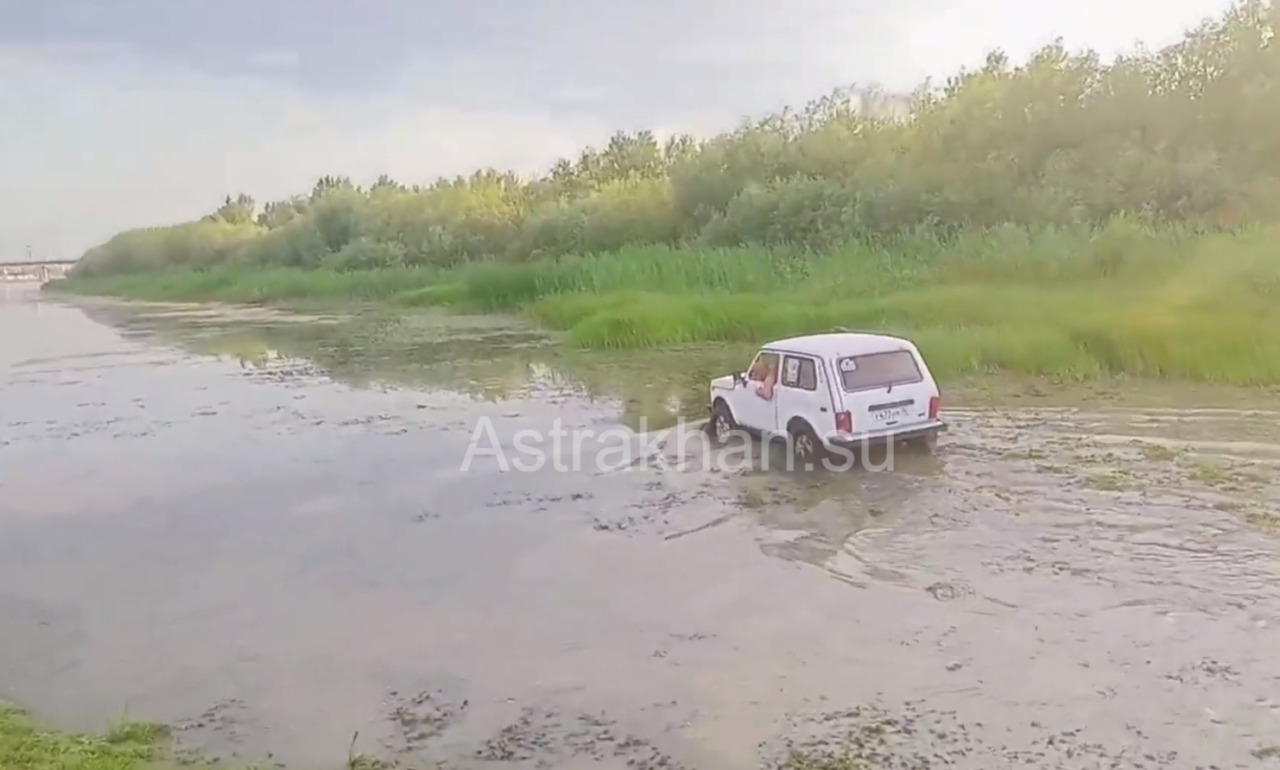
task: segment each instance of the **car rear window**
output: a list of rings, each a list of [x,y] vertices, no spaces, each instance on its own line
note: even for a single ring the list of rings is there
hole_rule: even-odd
[[[908,350],[899,350],[866,354],[841,358],[837,362],[837,367],[842,384],[846,391],[852,391],[903,384],[910,384],[922,381],[923,376],[918,366],[914,355]]]

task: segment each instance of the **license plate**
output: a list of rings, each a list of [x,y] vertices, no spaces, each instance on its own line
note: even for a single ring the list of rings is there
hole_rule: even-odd
[[[906,415],[907,412],[905,408],[899,408],[895,409],[885,409],[872,412],[872,420],[878,423],[889,423],[896,422]]]

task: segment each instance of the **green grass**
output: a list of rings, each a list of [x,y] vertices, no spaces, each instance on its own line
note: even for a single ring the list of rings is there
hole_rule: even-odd
[[[131,770],[151,767],[160,759],[165,730],[155,725],[129,722],[114,726],[103,735],[93,736],[47,730],[35,725],[25,713],[15,707],[0,703],[0,768],[7,770]]]
[[[105,733],[94,735],[55,730],[38,725],[20,708],[0,701],[0,770],[170,770],[179,766],[185,770],[212,770],[212,766],[198,760],[174,761],[168,750],[169,729],[163,725],[133,721],[123,721],[110,726]],[[356,752],[353,737],[351,750],[343,766],[347,770],[391,770],[396,764]],[[266,770],[250,766],[238,770]]]
[[[1248,385],[1280,383],[1280,228],[1256,228],[1233,233],[1198,235],[1180,230],[1152,231],[1119,221],[1103,229],[1006,227],[966,233],[946,242],[926,234],[857,245],[820,255],[756,248],[712,250],[633,247],[611,254],[517,263],[480,263],[450,270],[406,269],[346,272],[238,266],[203,272],[177,270],[115,278],[71,279],[60,289],[147,299],[285,303],[305,300],[382,301],[401,306],[441,306],[467,312],[520,313],[546,327],[563,331],[569,346],[592,349],[641,349],[700,342],[757,343],[768,339],[841,327],[902,333],[918,342],[939,377],[1002,371],[1074,380],[1117,375]]]

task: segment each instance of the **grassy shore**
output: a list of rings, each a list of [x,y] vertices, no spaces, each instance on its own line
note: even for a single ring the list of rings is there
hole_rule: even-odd
[[[26,712],[17,706],[0,701],[0,767],[4,770],[169,770],[180,767],[184,770],[211,770],[215,765],[192,759],[177,761],[170,754],[169,729],[163,725],[133,721],[121,721],[100,734],[86,734],[63,731],[37,724]],[[347,770],[393,770],[394,764],[352,752],[345,760],[333,763]],[[266,770],[250,765],[232,770]]]
[[[154,766],[161,758],[165,730],[158,726],[140,723],[123,723],[100,735],[94,736],[54,731],[38,726],[20,709],[0,702],[0,766],[6,770],[132,770]]]
[[[923,235],[870,245],[853,245],[819,255],[748,247],[717,250],[634,247],[608,254],[517,263],[479,263],[450,269],[410,268],[347,271],[231,266],[67,279],[56,290],[154,300],[246,303],[375,302],[404,307],[441,306],[463,312],[517,313],[565,334],[567,343],[580,348],[642,349],[697,342],[750,342],[841,327],[899,332],[917,340],[942,377],[1001,371],[1077,380],[1102,375],[1128,375],[1247,385],[1280,383],[1280,228],[1257,227],[1216,234],[1150,229],[1119,220],[1102,229],[1010,226],[970,233],[945,241]]]

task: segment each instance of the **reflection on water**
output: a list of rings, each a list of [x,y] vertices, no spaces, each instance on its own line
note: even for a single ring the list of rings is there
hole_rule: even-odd
[[[646,353],[607,353],[567,350],[555,336],[507,318],[459,317],[434,312],[346,317],[318,317],[308,322],[169,309],[158,311],[143,305],[104,303],[90,305],[85,312],[96,320],[122,329],[132,337],[153,337],[197,352],[233,358],[245,366],[279,367],[289,359],[306,359],[340,382],[360,387],[385,386],[443,389],[494,402],[531,396],[576,397],[617,405],[620,422],[633,429],[662,429],[682,420],[700,420],[706,417],[708,384],[711,378],[740,367],[752,355],[749,347],[717,344]]]

